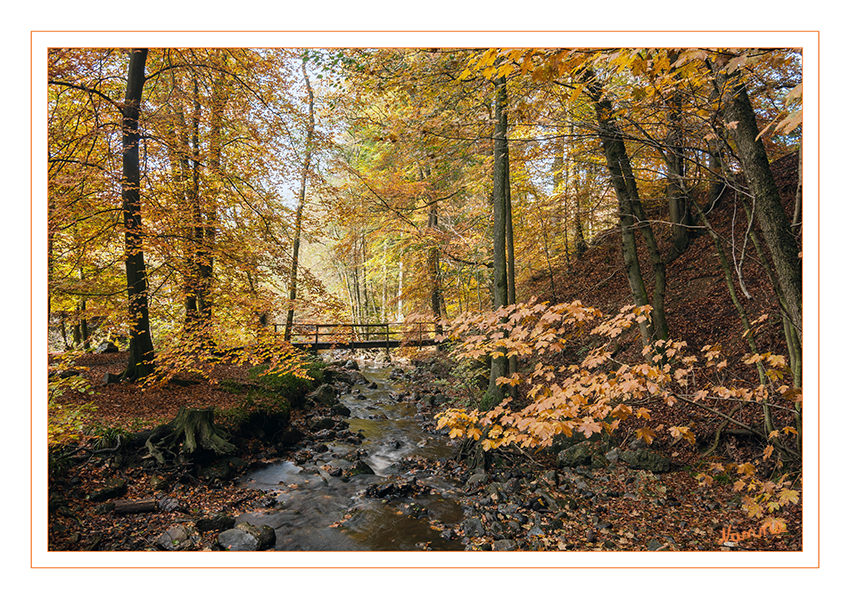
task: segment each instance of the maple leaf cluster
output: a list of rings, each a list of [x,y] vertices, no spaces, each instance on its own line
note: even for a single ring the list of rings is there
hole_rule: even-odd
[[[533,449],[549,447],[558,435],[591,437],[598,433],[613,434],[627,418],[650,423],[653,413],[648,404],[664,410],[682,402],[709,407],[709,400],[734,400],[757,405],[777,401],[776,407],[790,409],[799,401],[799,391],[777,383],[788,373],[784,357],[767,353],[743,358],[745,364],[767,363],[772,367],[767,382],[754,388],[709,382],[696,389],[696,380],[707,380],[703,371],[722,373],[727,365],[719,345],[705,345],[702,358],[688,354],[685,341],[659,340],[643,348],[643,360],[633,364],[618,362],[613,346],[630,328],[651,316],[649,307],[626,306],[610,318],[578,302],[554,305],[532,302],[507,306],[487,314],[467,314],[447,324],[446,338],[455,343],[454,356],[460,360],[477,360],[487,355],[522,358],[522,366],[509,376],[500,378],[496,383],[523,390],[523,407],[509,394],[501,404],[485,412],[451,407],[438,415],[438,428],[448,427],[452,438],[465,437],[479,441],[485,452],[512,445]],[[722,472],[741,476],[733,490],[747,492],[741,504],[750,518],[762,518],[800,499],[785,477],[776,483],[759,480],[756,466],[749,462],[722,468]],[[777,469],[783,465],[778,455],[790,455],[792,444],[782,442],[798,433],[791,426],[765,434],[766,447],[760,462],[764,465],[773,457]],[[592,345],[578,364],[557,364],[567,344],[578,341]],[[696,445],[696,439],[690,425],[667,426],[666,431],[672,440]],[[648,424],[634,428],[634,435],[650,446],[664,427],[651,428]],[[699,480],[702,485],[712,484],[713,476],[703,473]]]

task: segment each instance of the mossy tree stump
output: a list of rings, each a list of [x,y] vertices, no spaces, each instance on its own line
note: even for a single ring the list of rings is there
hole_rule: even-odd
[[[164,464],[166,460],[163,452],[168,451],[174,454],[192,455],[197,454],[199,450],[211,451],[218,455],[233,453],[237,448],[225,439],[224,434],[213,422],[213,409],[209,408],[205,409],[188,408],[184,406],[180,408],[177,415],[172,421],[156,430],[147,440],[145,444],[150,453],[160,464]]]

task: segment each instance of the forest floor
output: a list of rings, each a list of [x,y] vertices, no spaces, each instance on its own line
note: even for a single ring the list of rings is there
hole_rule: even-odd
[[[672,459],[672,471],[656,475],[666,491],[667,502],[642,502],[640,510],[623,498],[626,482],[633,473],[617,470],[597,481],[596,495],[606,495],[605,505],[581,504],[583,529],[565,544],[563,534],[535,547],[539,549],[612,550],[800,551],[802,547],[802,503],[784,508],[781,515],[787,523],[787,533],[748,535],[756,523],[746,518],[730,483],[701,488],[695,474],[707,465],[700,451],[710,444],[722,420],[681,406],[668,412],[669,424],[687,422],[696,436],[698,449],[667,441],[657,449]],[[268,496],[228,481],[212,483],[174,475],[169,482],[169,495],[184,507],[183,511],[129,514],[119,518],[98,511],[86,497],[110,477],[121,476],[130,482],[125,499],[140,499],[151,495],[151,473],[139,466],[124,467],[108,446],[68,460],[50,480],[49,549],[59,551],[152,550],[151,539],[191,512],[244,512],[268,506]],[[742,324],[730,300],[710,237],[703,235],[694,239],[686,254],[667,266],[669,319],[672,334],[696,350],[706,343],[721,343],[729,359],[729,379],[752,380],[752,369],[738,364],[748,349],[741,337]],[[67,398],[71,404],[93,403],[98,430],[138,431],[172,420],[181,406],[226,410],[237,407],[243,398],[208,381],[185,386],[173,385],[142,392],[135,384],[100,384],[106,372],[118,373],[124,368],[125,354],[86,354],[76,364],[94,384],[94,394]],[[630,303],[625,273],[613,266],[622,262],[616,232],[598,237],[583,258],[547,272],[532,273],[526,292],[543,300],[570,301],[575,299],[608,312]],[[773,295],[760,266],[750,259],[739,269],[739,283],[752,295],[747,304],[751,316],[777,311]],[[756,458],[763,448],[741,436],[724,435],[712,458],[733,462]],[[727,196],[712,215],[715,228],[730,239],[744,235],[748,224]],[[773,167],[784,199],[792,204],[796,180],[796,157],[779,160]],[[242,447],[241,459],[250,466],[281,458],[279,451],[256,440]],[[762,330],[758,340],[761,350],[785,354],[781,325],[772,319]],[[217,380],[249,380],[246,368],[220,365],[213,374]],[[541,476],[554,468],[554,456],[528,460],[525,465]],[[736,417],[744,422],[758,423],[758,409],[740,411]],[[292,427],[302,427],[310,412],[293,410]],[[467,497],[466,502],[488,503],[485,494]],[[416,382],[427,391],[433,382],[426,377]],[[724,545],[723,540],[736,532],[740,541]],[[619,531],[616,542],[606,535],[609,530]],[[564,530],[576,523],[562,523]],[[592,535],[586,527],[596,527]]]

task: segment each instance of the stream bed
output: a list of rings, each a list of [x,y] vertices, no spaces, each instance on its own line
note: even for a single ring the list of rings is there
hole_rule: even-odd
[[[351,411],[344,421],[357,438],[354,443],[351,434],[335,436],[315,446],[308,459],[275,463],[246,474],[240,483],[276,496],[276,504],[266,511],[244,514],[236,520],[273,527],[276,534],[275,551],[404,551],[425,550],[464,551],[461,539],[453,538],[449,529],[463,519],[463,508],[454,498],[459,482],[406,469],[406,465],[417,458],[436,459],[448,458],[452,452],[447,437],[430,432],[421,426],[429,415],[421,413],[419,403],[399,400],[404,384],[391,379],[392,366],[366,362],[361,371],[366,380],[337,399]],[[358,464],[366,463],[373,473],[346,475]]]

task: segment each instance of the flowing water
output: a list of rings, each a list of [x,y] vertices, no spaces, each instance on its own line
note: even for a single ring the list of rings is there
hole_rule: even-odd
[[[256,525],[270,525],[276,532],[276,551],[310,551],[327,550],[344,551],[423,550],[464,550],[461,541],[444,539],[440,529],[458,523],[463,517],[462,507],[453,499],[456,489],[454,481],[434,476],[405,472],[401,460],[409,456],[437,459],[449,457],[452,451],[445,438],[422,429],[423,416],[415,403],[397,401],[392,393],[404,390],[403,384],[393,382],[389,377],[392,367],[366,364],[361,373],[378,387],[371,389],[364,385],[356,385],[352,391],[338,399],[352,411],[347,420],[351,431],[362,433],[363,441],[358,445],[337,441],[325,442],[329,449],[301,465],[286,460],[247,474],[242,480],[242,484],[277,494],[277,506],[265,512],[247,514],[238,518]],[[366,489],[384,486],[391,482],[425,491],[408,496],[384,499],[367,495]],[[351,468],[354,452],[373,469],[375,475],[359,474],[348,479],[328,473],[335,468]]]

